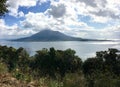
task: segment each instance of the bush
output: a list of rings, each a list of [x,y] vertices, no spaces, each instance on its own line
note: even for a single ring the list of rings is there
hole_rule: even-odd
[[[86,84],[86,78],[85,80],[84,74],[80,73],[70,73],[72,74],[68,74],[64,77],[63,82],[63,87],[86,87],[87,82]]]
[[[3,74],[8,72],[8,68],[7,68],[6,64],[0,61],[0,74]]]

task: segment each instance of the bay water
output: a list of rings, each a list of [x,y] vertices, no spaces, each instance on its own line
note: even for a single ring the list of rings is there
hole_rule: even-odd
[[[120,41],[55,41],[49,42],[51,41],[47,42],[16,42],[10,41],[0,40],[0,45],[5,46],[5,45],[9,47],[11,46],[15,48],[17,48],[22,47],[26,49],[27,51],[31,56],[35,54],[36,52],[36,51],[40,50],[44,48],[48,48],[48,49],[52,47],[54,47],[57,51],[57,49],[60,50],[72,49],[76,51],[76,55],[78,55],[82,60],[86,60],[87,58],[94,57],[96,52],[99,51],[103,51],[108,49],[109,48],[115,48],[120,49]]]

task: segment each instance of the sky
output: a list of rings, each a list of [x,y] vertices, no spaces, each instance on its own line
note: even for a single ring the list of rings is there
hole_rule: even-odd
[[[101,39],[119,39],[120,37],[120,0],[8,0],[6,4],[8,5],[8,9],[9,11],[5,16],[0,19],[0,39],[6,39],[17,38],[26,37],[34,34],[40,31],[45,29],[49,29],[62,32],[63,33],[71,36],[84,38]]]

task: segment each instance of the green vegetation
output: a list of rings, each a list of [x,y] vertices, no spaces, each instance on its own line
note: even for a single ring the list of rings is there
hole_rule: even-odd
[[[35,84],[33,87],[120,87],[120,55],[119,53],[120,51],[116,49],[108,49],[108,51],[104,51],[96,52],[96,56],[92,58],[89,58],[83,62],[79,57],[75,55],[75,51],[71,49],[64,50],[55,50],[54,48],[50,48],[49,50],[44,48],[44,49],[37,51],[35,55],[31,57],[29,55],[25,49],[21,47],[21,48],[16,49],[12,47],[2,46],[0,46],[0,74],[9,73],[14,77],[20,81],[24,82],[22,83]]]
[[[8,12],[7,6],[6,3],[7,0],[0,0],[0,16],[2,16],[7,12]]]

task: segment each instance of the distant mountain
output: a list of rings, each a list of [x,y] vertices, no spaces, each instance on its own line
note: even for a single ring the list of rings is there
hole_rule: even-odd
[[[22,38],[13,40],[14,41],[97,41],[99,40],[91,39],[86,39],[78,38],[66,35],[58,31],[54,31],[46,29],[46,30],[41,31],[29,37]]]

